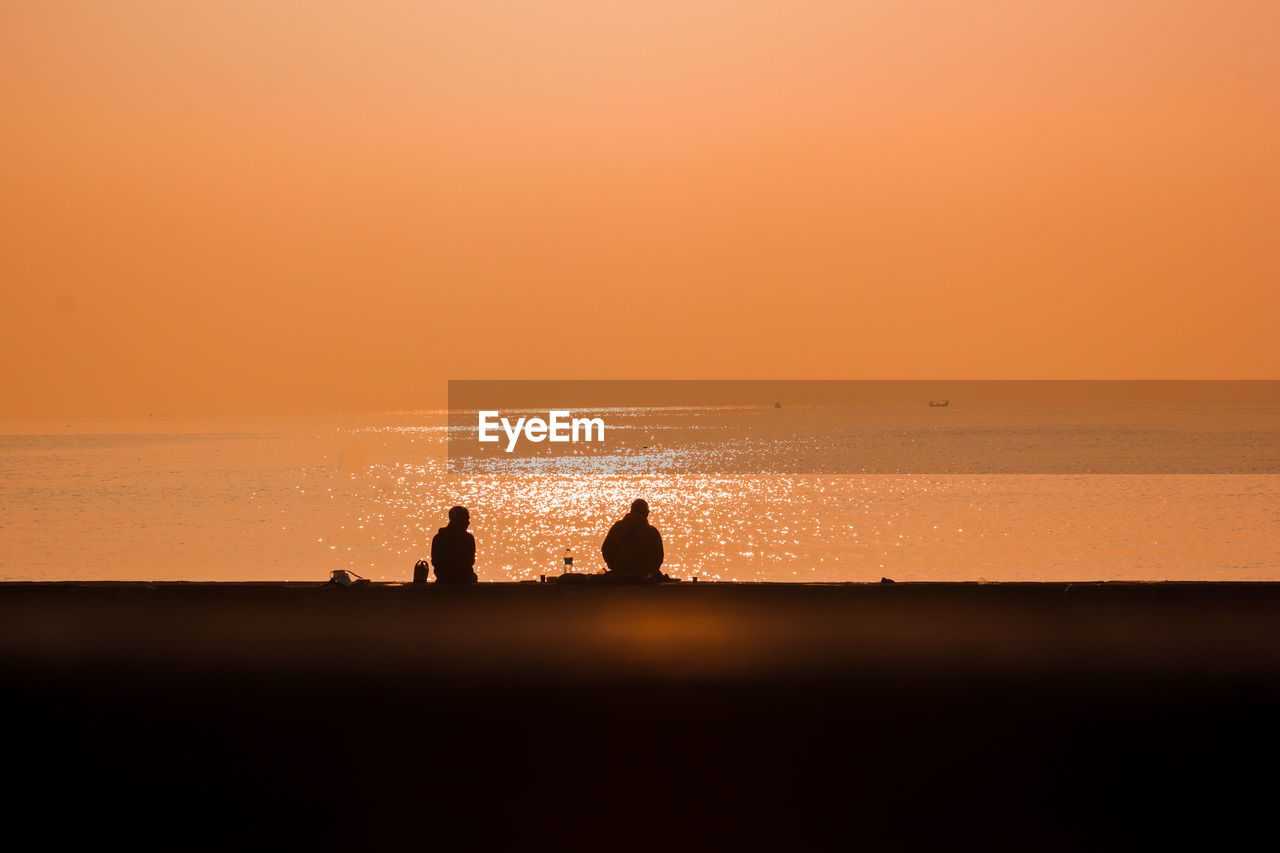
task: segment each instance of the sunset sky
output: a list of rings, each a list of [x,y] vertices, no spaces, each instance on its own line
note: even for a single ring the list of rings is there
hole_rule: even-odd
[[[664,0],[220,2],[7,0],[0,9],[0,282],[0,415],[278,412],[443,406],[448,378],[1280,378],[1280,4],[1272,0],[1003,0],[999,2]]]

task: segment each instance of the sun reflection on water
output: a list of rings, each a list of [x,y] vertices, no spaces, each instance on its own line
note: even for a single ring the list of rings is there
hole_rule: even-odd
[[[331,422],[215,424],[181,433],[0,436],[0,503],[7,508],[0,576],[9,579],[322,579],[339,567],[378,580],[407,580],[454,503],[470,507],[481,580],[528,580],[562,571],[564,550],[571,547],[577,572],[603,569],[598,545],[635,497],[646,497],[665,542],[668,574],[705,580],[877,581],[884,575],[898,580],[1263,579],[1280,579],[1274,534],[1280,477],[1264,475],[865,475],[740,473],[711,475],[704,445],[642,445],[605,456],[568,456],[553,460],[519,459],[458,475],[446,469],[444,414],[392,413]],[[770,452],[772,438],[725,434],[713,444],[725,453]]]

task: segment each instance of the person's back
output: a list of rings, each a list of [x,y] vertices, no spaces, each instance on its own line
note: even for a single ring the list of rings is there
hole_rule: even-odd
[[[660,569],[664,559],[663,544],[659,531],[648,522],[648,506],[644,500],[639,499],[632,503],[631,512],[612,525],[602,545],[602,554],[609,572],[617,574],[642,578],[663,578]]]
[[[478,581],[474,570],[475,556],[475,538],[467,530],[469,523],[469,514],[465,507],[453,507],[449,512],[449,524],[439,529],[431,541],[431,562],[438,583],[465,583]]]

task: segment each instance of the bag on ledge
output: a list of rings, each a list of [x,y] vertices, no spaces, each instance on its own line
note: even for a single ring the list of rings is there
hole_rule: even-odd
[[[371,582],[367,579],[362,577],[352,571],[346,570],[333,570],[328,585],[335,585],[347,587],[355,585],[365,585]]]

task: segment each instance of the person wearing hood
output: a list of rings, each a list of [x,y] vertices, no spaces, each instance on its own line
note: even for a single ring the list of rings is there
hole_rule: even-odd
[[[440,528],[433,538],[431,544],[431,562],[438,583],[473,583],[479,580],[474,570],[476,545],[473,535],[467,531],[469,524],[469,512],[465,507],[455,506],[448,511],[448,526]]]
[[[611,526],[602,546],[602,554],[610,573],[623,577],[658,581],[669,580],[660,570],[664,557],[662,538],[659,531],[648,522],[649,509],[646,500],[638,499],[633,502],[629,513]]]

